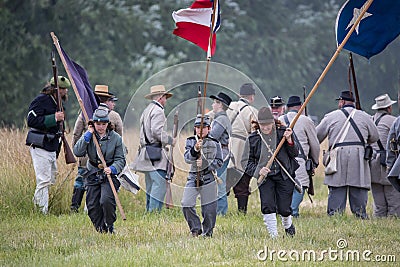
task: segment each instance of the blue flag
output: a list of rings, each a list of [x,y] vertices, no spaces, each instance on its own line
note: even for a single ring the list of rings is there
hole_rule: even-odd
[[[86,70],[78,64],[70,59],[62,47],[60,46],[62,52],[64,57],[70,74],[75,83],[79,96],[81,99],[89,119],[92,119],[94,110],[98,108],[98,103],[95,96],[89,81]]]
[[[375,0],[368,9],[344,46],[344,48],[348,50],[363,56],[369,59],[371,57],[379,53],[400,34],[400,0]],[[336,33],[336,39],[338,46],[340,45],[366,5],[367,0],[348,0],[341,8],[337,16],[335,29]]]

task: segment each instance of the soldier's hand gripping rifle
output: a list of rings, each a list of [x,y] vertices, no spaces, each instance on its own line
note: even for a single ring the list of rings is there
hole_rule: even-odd
[[[64,134],[64,121],[60,121],[56,124],[58,124],[58,131],[57,136],[61,137],[61,138],[63,145],[65,159],[67,164],[75,163],[76,161],[72,151]],[[54,51],[52,51],[51,56],[52,65],[54,82],[54,86],[57,92],[57,111],[60,112],[64,112],[64,111],[58,85],[58,76],[56,63],[55,59],[55,55]]]
[[[167,167],[166,186],[166,208],[172,208],[173,206],[171,183],[175,170],[174,162],[173,157],[173,145],[172,147],[171,145],[169,153],[170,151],[169,159]],[[177,137],[179,120],[179,110],[177,109],[174,116],[173,135],[174,140]]]

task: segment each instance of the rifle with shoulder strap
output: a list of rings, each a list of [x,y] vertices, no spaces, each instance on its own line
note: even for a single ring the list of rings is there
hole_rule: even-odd
[[[172,208],[173,206],[171,183],[174,173],[175,169],[173,157],[173,147],[171,144],[169,159],[167,167],[167,174],[166,178],[167,182],[166,199],[166,208]],[[177,137],[178,130],[179,116],[179,110],[177,109],[174,116],[173,134],[173,138]]]
[[[58,131],[57,135],[60,136],[63,144],[64,153],[66,164],[76,163],[76,160],[72,151],[65,136],[64,131],[65,133],[64,126],[64,121],[60,121],[59,123],[58,121]],[[64,112],[64,111],[58,85],[58,79],[57,68],[55,58],[55,54],[53,50],[51,54],[51,55],[53,74],[54,82],[54,86],[57,91],[57,111],[59,111]]]

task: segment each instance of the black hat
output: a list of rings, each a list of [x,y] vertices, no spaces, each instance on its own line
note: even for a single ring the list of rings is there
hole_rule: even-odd
[[[263,107],[259,110],[258,115],[258,121],[260,124],[264,124],[273,123],[274,121],[274,117],[273,117],[271,109],[268,107]]]
[[[219,92],[217,96],[211,95],[210,98],[213,99],[219,100],[221,102],[226,106],[229,106],[232,100],[229,96],[222,92]]]
[[[255,89],[253,84],[251,83],[247,83],[243,84],[240,88],[239,95],[244,95],[242,96],[249,95],[255,95]]]
[[[286,105],[288,107],[299,106],[303,105],[302,104],[301,100],[299,96],[290,96]]]
[[[355,99],[352,93],[353,92],[347,91],[342,91],[340,95],[336,100],[344,100],[348,101],[355,102]]]
[[[276,108],[274,107],[279,107],[284,105],[285,103],[281,97],[280,96],[276,96],[272,98],[270,98],[270,106]]]

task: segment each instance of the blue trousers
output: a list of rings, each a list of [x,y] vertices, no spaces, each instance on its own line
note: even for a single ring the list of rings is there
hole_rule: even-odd
[[[155,210],[161,210],[163,205],[166,192],[166,171],[162,170],[156,170],[158,171],[145,172],[146,194],[146,211],[151,212]]]
[[[227,180],[226,170],[229,162],[228,158],[223,164],[217,171],[217,176],[222,180],[222,184],[218,184],[218,193],[217,210],[217,214],[220,215],[226,215],[228,208],[228,204],[226,188],[226,178]]]
[[[303,201],[304,194],[307,187],[303,187],[303,190],[301,194],[295,190],[293,192],[291,207],[292,209],[292,216],[294,217],[298,217],[299,215],[299,206],[302,201]]]

